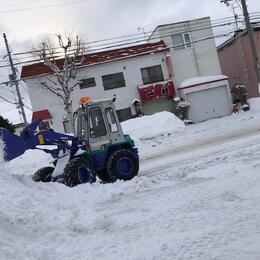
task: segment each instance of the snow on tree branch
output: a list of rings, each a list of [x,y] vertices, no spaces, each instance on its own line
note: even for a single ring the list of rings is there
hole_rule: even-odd
[[[57,82],[53,81],[51,78],[52,76],[49,77],[49,82],[41,82],[42,87],[44,87],[57,96],[61,98],[64,104],[64,108],[67,114],[67,119],[69,120],[72,130],[73,130],[72,102],[71,95],[72,92],[78,84],[78,82],[75,82],[77,67],[83,63],[84,59],[84,55],[85,49],[83,41],[77,35],[75,38],[69,37],[65,37],[61,35],[55,35],[56,42],[56,46],[48,39],[42,42],[39,49],[32,51],[33,55],[42,60],[44,65],[46,65],[51,71]]]

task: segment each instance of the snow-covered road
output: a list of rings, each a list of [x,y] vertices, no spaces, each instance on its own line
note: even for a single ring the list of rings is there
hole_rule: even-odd
[[[137,136],[136,142],[140,148],[141,164],[140,175],[132,181],[104,185],[97,183],[93,185],[81,185],[72,189],[56,183],[33,183],[28,175],[49,161],[46,156],[38,152],[30,152],[8,164],[1,162],[0,217],[0,259],[44,260],[105,259],[148,259],[210,259],[214,260],[243,259],[260,260],[260,174],[260,100],[253,100],[251,111],[186,127],[179,126],[172,132],[160,130],[149,135],[148,127],[144,136]]]

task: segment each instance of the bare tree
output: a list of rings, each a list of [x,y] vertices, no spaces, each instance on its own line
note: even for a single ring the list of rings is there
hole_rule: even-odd
[[[77,35],[74,40],[70,37],[64,37],[60,35],[57,35],[58,47],[54,47],[50,40],[43,41],[38,49],[33,51],[34,56],[43,61],[44,65],[46,65],[51,71],[54,77],[54,80],[50,77],[46,80],[40,82],[42,86],[55,95],[62,99],[68,122],[70,127],[70,131],[74,131],[73,117],[72,104],[71,94],[74,89],[79,83],[75,80],[77,67],[83,63],[84,57],[84,44],[80,38]]]

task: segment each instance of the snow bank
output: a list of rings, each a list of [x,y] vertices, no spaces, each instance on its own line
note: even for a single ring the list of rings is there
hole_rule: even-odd
[[[250,98],[249,101],[251,110],[256,111],[260,111],[260,98]]]
[[[154,139],[161,136],[167,136],[182,131],[185,127],[184,123],[172,113],[164,111],[164,112],[157,113],[153,115],[140,117],[139,118],[131,119],[122,123],[122,126],[124,133],[128,134],[136,141],[141,141]]]
[[[39,168],[48,165],[49,156],[39,151],[28,151],[22,156],[8,163],[0,163],[0,181],[1,185],[0,196],[0,260],[51,260],[122,259],[126,260],[139,259],[192,259],[196,260],[207,259],[246,259],[260,259],[259,245],[260,235],[260,196],[259,192],[260,180],[259,174],[260,162],[260,137],[258,133],[260,122],[260,98],[250,100],[252,110],[227,117],[207,121],[185,127],[183,123],[171,113],[165,112],[130,120],[122,124],[125,131],[142,144],[150,143],[149,147],[142,146],[142,152],[151,152],[151,147],[160,152],[158,156],[146,161],[142,161],[139,176],[128,182],[121,181],[104,185],[99,183],[80,185],[72,189],[58,183],[34,183],[29,176]],[[220,134],[228,134],[236,129],[234,141],[219,139]],[[167,150],[162,150],[167,145],[172,146]],[[254,128],[254,135],[249,133]],[[185,149],[184,144],[191,146]],[[245,135],[245,129],[249,134]]]
[[[179,88],[186,88],[184,87],[200,84],[204,84],[208,82],[220,80],[224,80],[228,79],[228,77],[224,75],[216,75],[212,76],[204,76],[191,78],[183,81],[180,86]]]
[[[0,139],[0,164],[1,166],[4,162],[4,158],[3,160],[4,155],[3,150],[4,145],[2,139]]]

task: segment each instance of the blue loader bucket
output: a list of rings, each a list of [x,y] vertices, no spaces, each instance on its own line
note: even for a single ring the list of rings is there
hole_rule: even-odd
[[[3,150],[4,160],[9,161],[21,155],[25,152],[26,148],[26,145],[23,139],[20,137],[10,132],[4,128],[0,128],[0,143],[2,140],[3,146]]]

